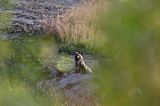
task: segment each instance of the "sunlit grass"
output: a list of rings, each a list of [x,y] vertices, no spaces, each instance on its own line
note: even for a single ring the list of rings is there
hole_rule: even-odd
[[[6,27],[9,25],[10,25],[11,14],[7,13],[0,13],[0,34],[4,31],[6,31]]]
[[[2,41],[1,39],[0,44],[0,49],[1,47],[0,56],[0,60],[2,60],[9,57],[13,52],[13,48],[11,47],[11,43],[6,41]]]
[[[60,70],[62,72],[66,72],[73,71],[74,67],[73,63],[74,63],[73,59],[70,57],[66,55],[67,56],[63,55],[59,55],[59,57],[56,61],[56,68]]]
[[[99,18],[101,13],[101,9],[104,9],[104,11],[107,11],[107,3],[103,2],[95,1],[96,2],[92,1],[94,2],[89,2],[84,6],[75,7],[71,8],[71,10],[62,15],[59,15],[54,19],[50,23],[44,22],[44,25],[48,28],[50,28],[48,33],[56,33],[58,41],[69,45],[84,45],[87,49],[91,49],[95,46],[100,47],[97,45],[102,45],[105,41],[105,37],[104,39],[103,34],[99,28],[99,24],[98,26],[97,21]],[[95,41],[96,43],[97,41],[101,41],[101,43],[95,45]],[[100,15],[97,15],[98,14]]]

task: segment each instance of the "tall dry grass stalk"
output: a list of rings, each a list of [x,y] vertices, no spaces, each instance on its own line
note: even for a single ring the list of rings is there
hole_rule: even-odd
[[[107,7],[106,3],[105,3],[100,0],[96,1],[95,0],[93,1],[87,2],[86,4],[82,6],[76,7],[71,8],[70,11],[69,11],[62,15],[57,16],[57,17],[48,23],[49,25],[49,32],[56,32],[56,33],[58,36],[59,41],[66,43],[79,43],[92,45],[98,40],[100,40],[101,43],[104,40],[101,35],[103,35],[102,34],[97,23],[98,19],[99,21],[100,16],[99,14],[103,11],[107,9]]]

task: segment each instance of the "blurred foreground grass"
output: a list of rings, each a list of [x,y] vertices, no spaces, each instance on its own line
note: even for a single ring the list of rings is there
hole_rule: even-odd
[[[113,0],[109,2],[109,11],[103,15],[99,25],[105,34],[106,40],[105,45],[99,52],[109,57],[108,61],[102,65],[102,67],[96,72],[97,76],[101,76],[99,80],[100,90],[99,88],[98,94],[100,94],[101,98],[102,105],[107,106],[159,106],[160,104],[160,74],[160,54],[160,32],[159,28],[160,16],[159,12],[160,8],[160,2],[157,0]]]
[[[0,90],[1,91],[0,98],[0,106],[53,106],[53,104],[58,104],[53,96],[42,93],[41,92],[37,86],[38,81],[42,80],[43,79],[49,75],[43,66],[48,63],[48,61],[44,61],[50,58],[54,59],[53,58],[56,49],[53,38],[42,37],[38,37],[40,38],[34,37],[25,36],[23,37],[19,37],[18,39],[10,40],[6,41],[0,40],[0,50],[1,48],[0,55],[0,85],[1,83]]]

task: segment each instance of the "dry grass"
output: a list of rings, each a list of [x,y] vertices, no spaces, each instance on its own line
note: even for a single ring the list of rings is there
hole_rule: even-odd
[[[51,20],[49,24],[48,22],[49,33],[51,33],[56,32],[56,36],[57,34],[58,36],[59,41],[66,43],[72,44],[75,43],[81,43],[86,45],[86,44],[91,46],[92,45],[98,40],[102,40],[99,42],[102,42],[103,41],[101,37],[102,34],[100,30],[99,29],[97,22],[100,17],[100,15],[99,14],[107,8],[106,3],[103,2],[99,0],[100,1],[94,1],[96,0],[92,1],[91,1],[82,6],[71,8],[71,10],[62,15],[57,16],[52,22]]]

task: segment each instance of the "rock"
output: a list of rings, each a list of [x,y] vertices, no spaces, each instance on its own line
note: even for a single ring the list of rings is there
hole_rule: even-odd
[[[68,104],[70,105],[68,106],[95,106],[97,105],[96,100],[96,98],[94,94],[93,87],[92,89],[88,82],[84,82],[86,81],[82,82],[76,85],[69,88],[70,89],[66,89],[62,92],[64,92],[64,95]]]
[[[83,74],[83,75],[79,73],[76,73],[72,74],[66,77],[61,79],[59,82],[59,87],[60,89],[64,88],[62,89],[67,88],[70,86],[70,87],[75,85],[83,81],[87,80],[91,80],[92,78],[92,76],[88,74]]]
[[[96,89],[96,87],[91,84],[91,79],[92,81],[93,75],[91,74],[85,74],[75,73],[71,73],[71,74],[64,76],[66,77],[61,77],[61,79],[57,80],[57,79],[52,77],[51,79],[46,80],[46,79],[38,83],[38,87],[40,90],[48,95],[54,96],[60,94],[62,98],[59,98],[63,100],[62,103],[66,103],[70,106],[97,106],[95,93]]]
[[[85,74],[76,73],[72,74],[66,77],[61,79],[58,84],[58,87],[63,91],[65,99],[66,99],[68,105],[69,104],[71,106],[96,106],[96,97],[94,95],[95,88],[92,87],[91,83],[91,79],[93,78],[92,74]]]

